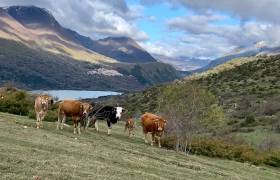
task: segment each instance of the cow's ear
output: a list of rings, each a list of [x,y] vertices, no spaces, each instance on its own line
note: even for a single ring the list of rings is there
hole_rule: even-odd
[[[52,106],[54,104],[54,100],[51,98],[50,102]]]
[[[122,111],[122,113],[125,113],[127,110],[123,108]]]

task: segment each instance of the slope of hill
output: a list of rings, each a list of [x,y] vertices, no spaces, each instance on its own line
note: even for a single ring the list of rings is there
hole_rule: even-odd
[[[60,37],[74,44],[81,46],[89,51],[93,51],[121,62],[137,63],[152,62],[156,61],[151,55],[137,44],[133,39],[125,37],[111,37],[103,39],[97,40],[93,40],[88,37],[83,36],[76,32],[72,30],[62,27],[56,20],[51,13],[44,9],[32,6],[12,6],[7,9],[7,13],[24,26],[31,29],[36,29],[40,31],[44,30],[48,30],[54,32]],[[50,38],[45,40],[53,41],[53,38],[49,37]]]
[[[149,86],[157,84],[167,83],[179,78],[179,74],[171,65],[157,62],[151,62],[151,63],[131,64],[115,64],[115,66],[118,72],[122,73],[122,74],[130,76],[131,75],[135,77],[142,84],[144,84]]]
[[[200,86],[200,87],[208,90],[218,98],[219,104],[223,108],[226,118],[224,130],[229,134],[240,137],[243,142],[243,140],[258,149],[262,149],[269,140],[271,147],[280,149],[280,141],[279,137],[280,127],[280,79],[280,55],[274,56],[264,56],[245,58],[238,58],[203,73],[190,76],[184,80],[173,83],[174,87],[178,83],[189,81]],[[111,97],[107,99],[99,98],[99,101],[114,103],[118,102],[128,109],[131,114],[137,117],[146,112],[157,112],[160,105],[160,101],[159,97],[167,86],[164,85],[151,88],[137,93],[133,93],[116,97]]]
[[[91,129],[87,132],[82,131],[81,135],[73,135],[72,127],[67,127],[62,131],[56,131],[56,123],[50,123],[44,122],[45,128],[39,130],[34,128],[35,121],[21,116],[0,113],[0,137],[1,141],[0,148],[0,174],[2,178],[7,179],[113,179],[216,179],[279,179],[280,175],[278,169],[262,166],[258,167],[232,161],[216,159],[190,155],[186,156],[173,151],[149,146],[143,142],[142,134],[139,126],[136,130],[136,136],[132,138],[128,138],[126,133],[123,132],[123,123],[119,123],[113,126],[113,134],[110,136],[106,135],[106,126],[104,122],[100,123],[101,126],[99,134]]]
[[[121,76],[90,75],[88,72],[98,69],[103,66],[90,63],[77,61],[73,59],[62,56],[55,55],[44,51],[35,50],[15,41],[3,40],[0,39],[1,48],[0,49],[0,84],[2,84],[6,81],[13,81],[17,86],[30,89],[77,89],[116,90],[130,90],[144,87],[133,77]],[[113,68],[107,67],[108,70]]]
[[[56,55],[45,51],[33,49],[15,41],[0,39],[1,48],[0,49],[0,85],[4,84],[7,81],[13,81],[18,87],[30,89],[77,89],[100,90],[127,91],[143,89],[143,88],[160,83],[171,81],[177,78],[176,70],[169,65],[159,63],[130,64],[129,67],[140,71],[129,71],[125,70],[127,65],[114,63],[110,65],[95,64],[87,62],[77,61],[68,57]],[[147,66],[152,68],[144,68]],[[160,71],[154,71],[158,69]],[[124,71],[127,73],[122,73]]]
[[[253,116],[258,124],[275,124],[276,126],[280,126],[279,117],[280,105],[277,99],[279,99],[280,87],[280,83],[279,79],[280,75],[279,67],[280,63],[280,55],[268,56],[233,60],[232,63],[239,64],[232,68],[225,70],[231,63],[227,63],[211,70],[216,73],[209,73],[204,76],[196,77],[196,81],[206,87],[218,97],[220,98],[220,102],[228,113],[231,118],[243,119],[249,116]],[[247,61],[248,63],[239,63],[243,61]],[[240,121],[235,122],[239,125]]]
[[[218,58],[212,61],[210,61],[210,63],[206,66],[202,68],[197,70],[197,72],[202,72],[210,69],[215,67],[219,65],[227,62],[233,59],[243,57],[248,57],[257,55],[258,52],[253,50],[252,51],[248,51],[240,53],[228,55],[223,57]]]
[[[94,46],[89,49],[91,49],[102,54],[104,54],[109,57],[116,59],[122,62],[135,63],[157,62],[156,61],[156,59],[152,56],[135,42],[133,39],[125,37],[109,37],[107,38],[98,40]]]

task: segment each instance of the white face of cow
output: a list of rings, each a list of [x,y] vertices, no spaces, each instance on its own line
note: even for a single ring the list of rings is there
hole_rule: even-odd
[[[48,100],[46,99],[42,99],[41,103],[42,105],[43,110],[46,111],[48,108]]]
[[[123,109],[122,107],[116,107],[116,118],[120,119],[121,117],[121,116]]]

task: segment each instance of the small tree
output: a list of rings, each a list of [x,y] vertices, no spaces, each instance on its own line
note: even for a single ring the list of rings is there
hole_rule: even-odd
[[[222,110],[217,104],[216,98],[209,92],[205,90],[201,87],[191,82],[184,82],[170,85],[165,88],[161,94],[159,98],[159,105],[160,103],[159,111],[168,119],[167,134],[170,136],[174,136],[176,140],[175,147],[176,150],[179,151],[189,152],[191,147],[191,140],[193,135],[197,133],[205,132],[205,130],[213,130],[215,126],[219,126],[224,123],[224,115]]]

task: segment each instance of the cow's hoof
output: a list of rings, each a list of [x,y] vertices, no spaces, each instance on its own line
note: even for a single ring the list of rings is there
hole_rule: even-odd
[[[153,146],[152,142],[151,145],[152,146]]]
[[[144,141],[147,145],[148,141],[147,140]]]

